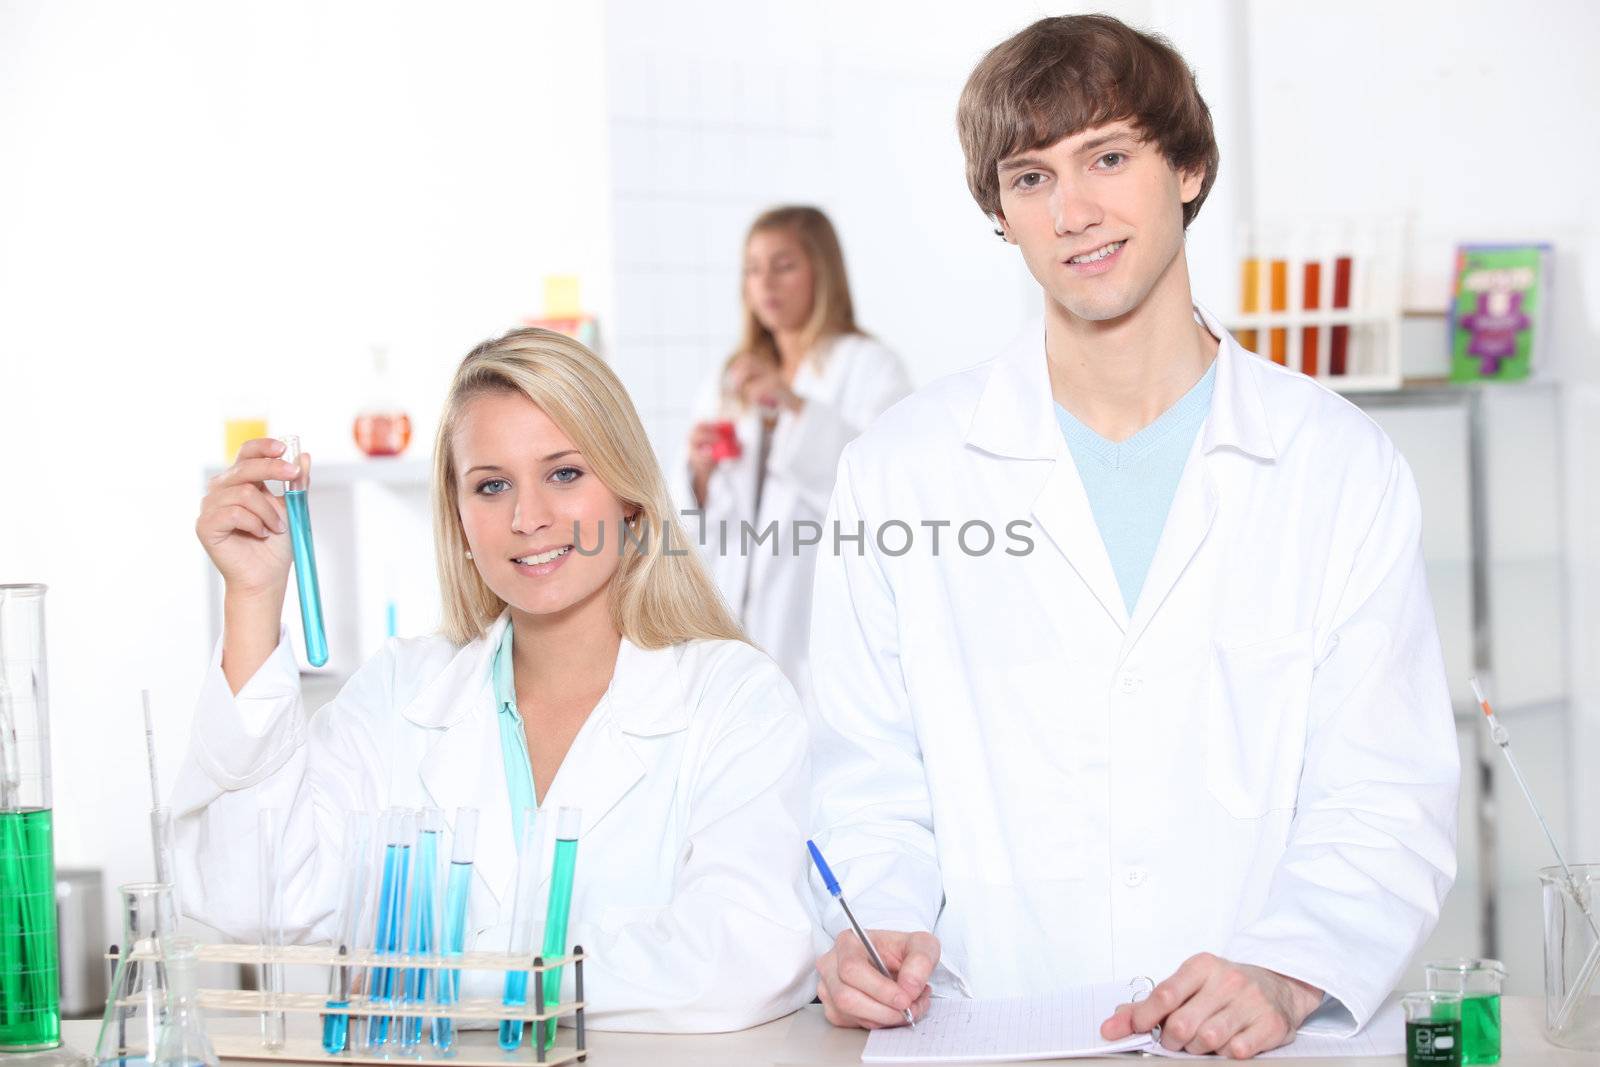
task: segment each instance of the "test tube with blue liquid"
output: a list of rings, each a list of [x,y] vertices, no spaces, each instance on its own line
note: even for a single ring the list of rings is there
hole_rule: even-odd
[[[416,818],[414,812],[391,810],[386,817],[387,828],[374,931],[374,952],[379,955],[397,955],[401,952],[412,842],[416,835]],[[392,1003],[397,992],[397,970],[392,967],[377,967],[372,970],[369,982],[369,996],[374,1003]],[[388,1042],[391,1018],[384,1014],[375,1014],[369,1019],[368,1042],[369,1047],[381,1047]]]
[[[342,872],[335,933],[337,953],[344,958],[354,948],[367,887],[371,853],[372,817],[366,812],[349,812],[346,816],[342,851],[347,858]],[[323,1049],[330,1054],[344,1053],[348,1043],[350,1015],[337,1013],[323,1016]],[[350,1004],[353,972],[349,966],[337,964],[332,969],[327,1007],[348,1009]]]
[[[546,960],[563,957],[568,954],[567,936],[578,841],[582,819],[581,808],[563,807],[558,812],[553,864],[546,916],[543,956]],[[543,1009],[548,1011],[560,1005],[562,969],[557,966],[546,974],[543,985],[544,999]],[[546,1048],[554,1044],[556,1021],[552,1018],[543,1024],[543,1042]]]
[[[475,844],[479,813],[476,808],[464,807],[457,810],[452,840],[451,859],[447,875],[439,944],[440,954],[446,957],[459,957],[464,953],[468,904],[475,856]],[[460,970],[440,968],[435,979],[435,1003],[442,1008],[453,1005],[459,1001]],[[435,1051],[448,1052],[455,1043],[454,1020],[445,1014],[433,1017],[431,1042]]]
[[[312,666],[321,667],[327,663],[328,651],[320,595],[308,498],[309,482],[309,461],[302,462],[302,453],[298,436],[288,435],[280,439],[286,448],[281,459],[298,467],[301,473],[295,480],[285,483],[284,501],[287,512],[307,659]]]
[[[524,808],[508,952],[520,959],[529,959],[532,951],[534,919],[541,880],[539,871],[543,837],[543,824],[536,809]],[[509,1007],[521,1007],[526,1004],[528,976],[527,970],[513,970],[506,973],[503,1004]],[[520,1047],[524,1026],[522,1019],[503,1019],[499,1028],[499,1044],[504,1051],[514,1051]]]
[[[437,951],[438,877],[438,842],[444,823],[442,811],[427,808],[419,815],[406,928],[406,956],[413,958],[426,958]],[[436,973],[432,968],[413,967],[406,970],[401,998],[403,1003],[421,1006],[429,1003],[432,976]],[[401,1048],[416,1048],[422,1041],[423,1017],[408,1015],[400,1018],[398,1039]]]

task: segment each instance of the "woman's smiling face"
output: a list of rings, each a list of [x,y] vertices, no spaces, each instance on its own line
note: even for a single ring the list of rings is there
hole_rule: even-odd
[[[503,391],[480,395],[467,402],[452,439],[457,474],[458,512],[474,564],[487,586],[514,609],[531,616],[558,615],[602,597],[621,561],[617,549],[628,513],[622,501],[603,484],[568,436],[539,407],[519,392]],[[594,551],[603,536],[604,551]],[[589,555],[574,550],[580,543]]]

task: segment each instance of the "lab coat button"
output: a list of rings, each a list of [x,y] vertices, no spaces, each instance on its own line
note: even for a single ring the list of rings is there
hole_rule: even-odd
[[[1147,877],[1147,871],[1141,867],[1130,867],[1125,871],[1124,878],[1125,884],[1130,887],[1138,887],[1143,885]]]
[[[1136,692],[1142,685],[1142,678],[1135,674],[1130,672],[1125,672],[1119,676],[1118,684],[1121,691],[1126,694],[1131,694]]]

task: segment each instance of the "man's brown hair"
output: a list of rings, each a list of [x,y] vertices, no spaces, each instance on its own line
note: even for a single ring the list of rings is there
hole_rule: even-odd
[[[1047,147],[1070,135],[1116,121],[1130,121],[1147,141],[1154,142],[1171,167],[1181,172],[1204,169],[1200,193],[1182,209],[1185,229],[1193,221],[1214,183],[1220,159],[1208,108],[1200,95],[1193,73],[1180,54],[1161,36],[1139,32],[1107,14],[1043,18],[989,51],[971,74],[960,97],[957,120],[969,188],[982,210],[992,216],[1000,214],[998,163],[1015,153]]]

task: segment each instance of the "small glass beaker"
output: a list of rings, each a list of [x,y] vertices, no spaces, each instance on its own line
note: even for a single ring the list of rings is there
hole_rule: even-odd
[[[1426,988],[1431,991],[1453,992],[1461,995],[1462,1051],[1461,1062],[1465,1065],[1494,1064],[1499,1063],[1501,1052],[1501,994],[1506,972],[1500,961],[1491,959],[1464,958],[1429,961],[1425,964]]]
[[[1402,999],[1401,1006],[1405,1016],[1406,1064],[1410,1067],[1458,1067],[1461,1063],[1461,996],[1453,992],[1426,991],[1406,994]]]
[[[1573,864],[1565,870],[1557,865],[1539,870],[1543,899],[1545,983],[1545,1034],[1553,1044],[1574,1049],[1600,1050],[1600,934],[1600,864]]]
[[[219,1059],[207,1034],[198,1001],[195,973],[197,958],[197,941],[187,937],[164,937],[160,943],[168,986],[168,994],[166,1015],[158,1030],[156,1052],[152,1062],[156,1067],[219,1067]]]
[[[124,938],[96,1046],[95,1061],[102,1067],[147,1067],[155,1054],[161,1025],[165,1021],[168,1001],[166,971],[159,958],[160,939],[176,930],[170,886],[164,883],[142,882],[119,886],[123,899]]]

